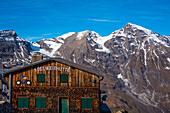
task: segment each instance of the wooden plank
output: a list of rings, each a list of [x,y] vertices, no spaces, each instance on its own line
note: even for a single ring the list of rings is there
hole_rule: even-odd
[[[88,73],[86,73],[84,79],[85,77],[85,87],[88,87],[89,86],[88,81]]]
[[[32,75],[31,71],[32,69],[32,65],[29,69],[29,79],[31,82],[30,86],[32,86],[32,79],[31,81]]]
[[[33,86],[32,82],[34,81],[32,79],[33,73],[32,69],[33,71],[33,66],[31,66],[30,69],[30,76],[31,86]]]
[[[79,74],[78,73],[79,84],[78,82],[80,88],[82,85],[81,86],[82,83],[82,79],[81,81],[82,77],[81,78],[82,74],[81,70],[78,70]]]
[[[48,86],[52,85],[51,84],[50,71],[50,69],[47,70],[48,82]],[[50,66],[50,62],[48,62],[48,66]]]
[[[68,75],[69,77],[69,87],[71,87],[72,77],[71,71],[71,67],[69,65],[69,69],[70,71]]]
[[[61,72],[60,70],[57,70],[58,76],[58,85],[56,86],[61,86],[60,80],[60,76]],[[61,65],[60,63],[57,63],[57,66],[58,68],[62,66]]]
[[[41,84],[44,86],[46,86],[47,81],[47,77],[45,67],[46,67],[46,63],[43,63],[42,67],[43,73],[44,75],[45,73],[45,83]]]
[[[95,77],[95,75],[92,75],[92,80],[96,80]],[[96,83],[92,83],[92,87],[95,87]]]
[[[52,83],[54,84],[52,84],[54,87],[56,82],[55,81],[56,76],[55,78],[55,72],[54,68],[55,70],[54,66],[55,68],[55,64],[56,63],[52,62],[53,69],[52,70],[52,76],[53,78]]]
[[[69,66],[65,66],[66,70],[65,68],[65,71],[68,75],[68,81],[67,86],[69,86],[70,76],[68,71],[67,73],[67,68],[68,70]]]
[[[76,80],[75,77],[76,79],[75,70],[74,68],[71,68],[71,76],[72,74],[71,78],[71,82],[72,80],[71,86],[75,87],[76,86],[76,82],[75,84]]]
[[[35,86],[35,82],[37,82],[36,78],[35,80],[36,73],[34,68],[36,67],[32,67],[32,86]]]
[[[86,83],[87,85],[85,86],[89,87],[90,86],[89,82],[89,78],[90,74],[88,73],[86,77]]]
[[[30,67],[29,68],[28,73],[29,79],[31,82],[32,84],[31,77],[31,70],[32,66]],[[30,86],[32,85],[31,83]]]
[[[89,78],[88,76],[89,80],[88,79],[89,82],[89,87],[92,87],[92,74],[89,74]]]
[[[95,75],[96,83],[95,87],[99,87],[99,78],[96,76]]]
[[[82,74],[82,78],[81,83],[82,81],[82,87],[86,86],[85,85],[85,80],[84,82],[85,73],[87,72],[83,72]]]
[[[13,72],[12,79],[12,86],[15,87],[16,85],[17,78],[19,74],[16,72],[14,74]]]
[[[38,71],[36,69],[36,72],[34,69],[34,75],[33,79],[34,83],[34,86],[37,86],[38,82],[37,81],[37,77]],[[35,68],[37,69],[38,65],[36,65]]]
[[[42,70],[43,65],[41,63],[39,66],[40,70],[38,74],[44,74]],[[38,83],[37,81],[38,86],[42,86],[44,84],[42,83]]]
[[[78,69],[75,69],[76,73],[76,77],[75,80],[76,78],[75,86],[77,86],[78,88],[79,84],[78,85],[79,81],[78,74]]]
[[[68,74],[68,84],[67,82],[66,86],[69,86],[69,80],[70,76],[69,78],[69,72],[67,72],[67,69],[70,67],[66,65],[65,66],[65,70],[64,68],[65,74]]]
[[[55,75],[56,71],[55,68],[56,66],[54,61],[53,64],[53,86],[56,86],[56,73]]]
[[[50,62],[50,67],[51,65],[50,72],[50,77],[51,81],[50,86],[53,86],[53,72],[52,68],[53,64],[54,63]]]
[[[45,71],[44,71],[46,79],[45,77],[46,80],[45,83],[45,86],[48,86],[49,82],[48,74],[48,70],[46,70],[47,65],[48,67],[48,62],[46,62],[44,66],[45,67]]]
[[[56,86],[58,86],[58,78],[59,74],[58,76],[58,71],[57,69],[55,74],[56,74]],[[55,63],[56,67],[57,68],[58,63],[57,62]]]

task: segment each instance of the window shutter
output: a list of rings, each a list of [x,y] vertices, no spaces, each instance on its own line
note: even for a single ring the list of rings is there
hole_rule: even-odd
[[[68,74],[60,74],[60,82],[63,83],[68,83]]]
[[[23,106],[24,104],[23,108],[28,108],[29,106],[29,102],[27,97],[26,97],[24,98],[23,99]]]
[[[41,108],[46,108],[46,98],[42,97],[44,98],[41,98]]]
[[[46,108],[46,98],[41,98],[41,108]]]
[[[36,108],[46,108],[46,98],[44,97],[36,97],[36,101],[35,99],[36,103]]]
[[[86,103],[86,98],[82,98],[82,102],[81,103],[82,109],[86,109],[86,105],[87,101]]]
[[[22,98],[18,98],[18,108],[23,108],[23,99]]]
[[[40,81],[41,77],[40,79],[40,74],[37,74],[37,82],[41,82]]]
[[[41,108],[41,98],[40,97],[36,97],[36,101],[35,99],[36,103],[36,108]]]
[[[37,82],[42,83],[46,82],[45,81],[45,74],[37,74]]]
[[[45,74],[42,74],[42,79],[41,77],[42,82],[45,82]]]
[[[83,101],[81,103],[82,109],[92,109],[92,99],[90,98],[84,98],[80,99]]]
[[[39,81],[42,82],[43,80],[42,74],[40,74],[39,77]]]
[[[27,97],[18,97],[18,108],[29,108],[29,98]]]
[[[89,98],[87,100],[87,109],[92,109],[92,100],[93,99]]]

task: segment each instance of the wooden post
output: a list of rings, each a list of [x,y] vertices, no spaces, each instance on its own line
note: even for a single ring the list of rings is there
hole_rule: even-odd
[[[56,68],[56,72],[55,75],[56,73],[55,77],[56,75],[56,86],[58,86],[58,78],[59,74],[58,76],[58,71]],[[56,67],[57,68],[58,68],[57,61],[56,63]]]
[[[11,72],[9,75],[9,102],[11,105],[12,99],[11,95],[12,97],[12,91],[11,93],[12,87],[12,83],[11,85],[12,79]]]

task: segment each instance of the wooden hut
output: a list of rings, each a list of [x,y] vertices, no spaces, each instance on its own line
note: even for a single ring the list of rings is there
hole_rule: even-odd
[[[13,106],[14,112],[27,112],[32,113],[36,112],[59,113],[90,113],[88,112],[96,113],[100,112],[100,81],[104,78],[100,74],[93,69],[88,67],[83,66],[61,58],[51,58],[49,59],[43,60],[26,65],[22,67],[18,67],[13,69],[11,69],[4,73],[4,77],[9,85],[9,94],[10,92],[9,98],[10,102]]]

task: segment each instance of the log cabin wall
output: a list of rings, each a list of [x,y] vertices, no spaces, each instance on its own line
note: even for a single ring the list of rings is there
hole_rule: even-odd
[[[99,79],[97,76],[84,71],[78,70],[80,69],[73,68],[69,66],[60,63],[54,62],[46,62],[32,67],[26,68],[28,69],[23,69],[16,72],[12,73],[12,87],[17,87],[28,86],[27,84],[22,84],[19,86],[16,84],[17,78],[21,76],[22,72],[23,74],[23,75],[27,77],[27,79],[31,81],[31,85],[28,85],[31,86],[61,86],[78,87],[99,87]],[[60,74],[68,74],[68,83],[60,83]],[[37,80],[37,74],[45,74],[45,83],[38,83]],[[9,85],[9,76],[5,76],[5,78]],[[93,83],[92,80],[95,80],[96,82],[97,83]]]
[[[99,77],[95,75],[69,66],[58,62],[53,61],[49,61],[47,62],[39,63],[39,64],[32,66],[16,71],[12,73],[12,104],[15,112],[19,113],[20,112],[46,112],[50,113],[59,112],[59,98],[65,97],[64,98],[69,98],[69,113],[76,113],[89,112],[98,113],[100,112],[99,103]],[[22,109],[18,109],[17,106],[17,97],[29,97],[29,108]],[[83,97],[92,98],[92,108],[91,110],[87,110],[81,109],[81,98]],[[39,109],[35,108],[35,97],[46,97],[46,109]],[[19,85],[15,84],[19,77],[20,78],[22,74],[27,77],[27,79],[31,81],[31,85],[27,85],[26,83]],[[45,83],[38,83],[37,80],[37,74],[45,74]],[[60,74],[68,74],[68,82],[66,83],[61,83],[60,80]],[[5,76],[5,78],[9,85],[9,76]]]

